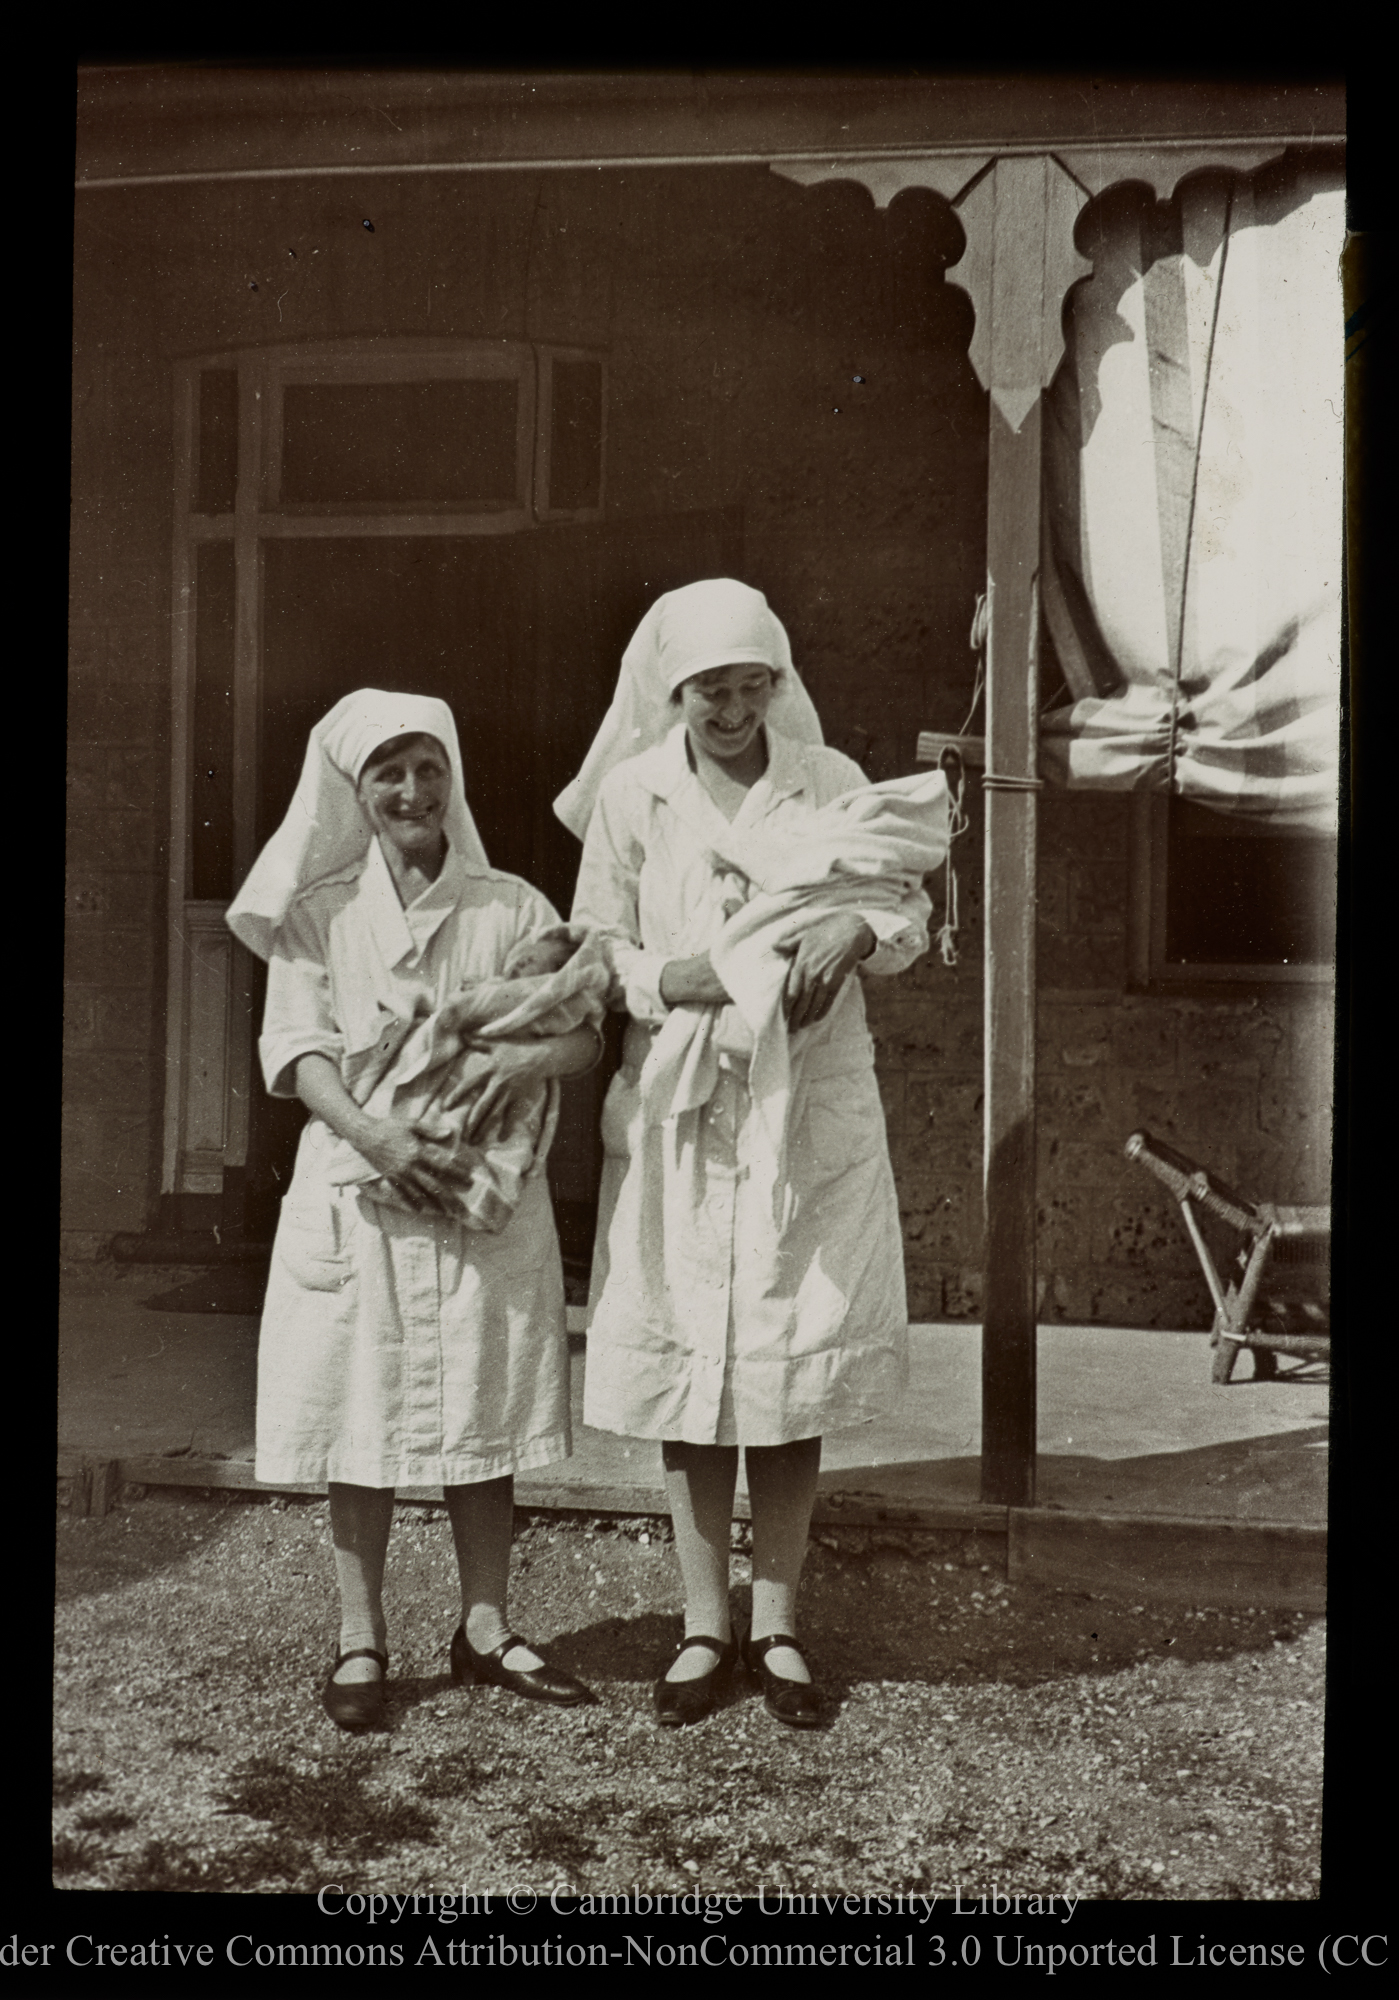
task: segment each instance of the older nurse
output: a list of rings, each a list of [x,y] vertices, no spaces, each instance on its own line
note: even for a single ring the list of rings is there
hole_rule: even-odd
[[[819,1722],[822,1703],[796,1638],[796,1599],[818,1476],[822,1433],[868,1422],[896,1402],[907,1379],[907,1315],[898,1213],[859,977],[902,970],[927,948],[928,901],[915,882],[899,908],[837,909],[806,931],[786,981],[787,1029],[802,1040],[801,1080],[788,1111],[783,1186],[771,1200],[746,1064],[752,1045],[707,950],[732,910],[712,850],[732,830],[798,831],[822,806],[867,781],[857,765],[822,743],[819,719],[792,666],[786,633],[759,592],[726,578],[672,591],[653,606],[627,649],[615,699],[580,773],[555,808],[585,843],[572,918],[607,939],[629,1021],[622,1065],[604,1108],[605,1175],[588,1345],[584,1420],[595,1428],[660,1440],[685,1594],[685,1640],[654,1693],[662,1726],[696,1722],[709,1712],[739,1656],[729,1610],[729,1547],[739,1448],[745,1448],[753,1534],[752,1624],[742,1654],[776,1718],[795,1727]],[[641,1074],[654,1039],[675,1008],[713,1010],[717,1062],[710,1100],[661,1123],[642,1116]]]
[[[389,1646],[381,1589],[397,1485],[443,1487],[462,1582],[462,1620],[450,1645],[453,1678],[496,1682],[534,1699],[570,1705],[590,1692],[511,1634],[505,1613],[515,1472],[566,1458],[571,1445],[562,1271],[542,1157],[536,1159],[515,1212],[499,1235],[468,1229],[452,1199],[452,1158],[403,1117],[369,1117],[349,1088],[387,1031],[439,1008],[466,980],[496,976],[514,944],[558,920],[549,903],[524,881],[490,868],[466,804],[455,723],[445,702],[369,689],[347,696],[314,728],[292,806],[227,913],[234,934],[269,964],[260,1058],[270,1093],[300,1098],[310,1112],[279,1221],[260,1334],[256,1474],[263,1483],[327,1483],[341,1614],[339,1652],[321,1693],[327,1713],[346,1730],[382,1721]],[[597,1059],[597,1037],[588,1027],[548,1041],[500,1046],[480,1113],[503,1109]],[[404,1206],[389,1206],[332,1177],[338,1141],[346,1141],[393,1186]]]

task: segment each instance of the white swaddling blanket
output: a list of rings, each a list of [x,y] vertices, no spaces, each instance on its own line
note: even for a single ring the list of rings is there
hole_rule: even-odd
[[[559,1085],[552,1080],[506,1122],[491,1121],[479,1144],[463,1137],[480,1090],[473,1090],[449,1113],[438,1109],[442,1099],[459,1084],[482,1085],[493,1066],[491,1052],[478,1044],[558,1035],[602,1020],[611,974],[598,941],[588,938],[562,968],[547,974],[499,977],[470,982],[434,1013],[406,1018],[390,1014],[374,1046],[346,1059],[344,1081],[354,1100],[373,1117],[399,1115],[423,1124],[449,1153],[454,1172],[465,1177],[452,1183],[456,1218],[470,1230],[499,1232],[513,1215],[530,1170],[547,1154],[558,1119]],[[411,1207],[348,1142],[341,1139],[329,1157],[328,1179],[335,1185],[360,1185],[372,1199],[403,1210]]]
[[[721,1052],[737,1053],[728,1017],[736,1015],[751,1037],[747,1082],[766,1138],[775,1180],[783,1173],[787,1115],[805,1034],[789,1035],[782,1001],[793,948],[809,928],[836,909],[897,909],[947,857],[949,805],[945,776],[933,771],[853,789],[813,814],[801,832],[754,829],[732,834],[711,851],[716,878],[715,904],[707,911],[711,963],[732,997],[732,1009],[676,1007],[658,1033],[640,1075],[640,1101],[644,1122],[660,1123],[708,1102],[717,1084]],[[706,948],[697,936],[693,950]]]

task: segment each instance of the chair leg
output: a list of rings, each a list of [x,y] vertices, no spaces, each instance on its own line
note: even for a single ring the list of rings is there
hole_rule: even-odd
[[[1277,1355],[1273,1350],[1259,1347],[1251,1348],[1253,1359],[1253,1375],[1255,1380],[1271,1381],[1277,1378]]]
[[[1230,1381],[1234,1364],[1242,1343],[1229,1337],[1221,1331],[1215,1350],[1212,1369],[1212,1381],[1217,1384],[1224,1384]]]

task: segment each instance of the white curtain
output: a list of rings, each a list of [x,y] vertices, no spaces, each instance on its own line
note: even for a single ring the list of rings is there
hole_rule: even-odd
[[[1243,180],[1217,175],[1188,182],[1163,210],[1138,190],[1114,190],[1099,203],[1092,276],[1070,300],[1065,361],[1048,396],[1042,594],[1048,630],[1074,700],[1043,715],[1040,769],[1051,783],[1110,789],[1172,790],[1214,808],[1318,832],[1335,829],[1337,796],[1343,472],[1343,317],[1339,265],[1344,238],[1344,196],[1336,168],[1304,165]]]

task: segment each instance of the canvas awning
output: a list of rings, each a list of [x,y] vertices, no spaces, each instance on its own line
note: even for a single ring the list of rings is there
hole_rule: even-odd
[[[1343,471],[1343,315],[1339,263],[1346,229],[1340,167],[1313,158],[1243,180],[1215,174],[1185,182],[1172,204],[1157,206],[1141,188],[1114,189],[1085,225],[1095,276],[1074,291],[1066,318],[1066,357],[1046,400],[1042,589],[1046,627],[1074,700],[1042,715],[1041,771],[1050,782],[1103,789],[1171,790],[1217,809],[1300,829],[1334,830],[1338,777]]]

